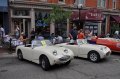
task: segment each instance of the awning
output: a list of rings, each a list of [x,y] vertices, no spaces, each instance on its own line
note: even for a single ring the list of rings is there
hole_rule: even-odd
[[[115,22],[120,23],[120,16],[116,15],[112,15],[114,16],[111,16],[110,20],[113,22]]]
[[[77,11],[73,11],[70,18],[72,20],[79,20],[79,12]]]
[[[88,10],[80,10],[80,16],[79,13],[79,11],[73,11],[71,16],[71,20],[75,21],[73,20],[79,20],[79,15],[80,17],[80,20],[83,21],[102,21],[103,20],[103,16],[101,10],[97,9],[90,9]]]

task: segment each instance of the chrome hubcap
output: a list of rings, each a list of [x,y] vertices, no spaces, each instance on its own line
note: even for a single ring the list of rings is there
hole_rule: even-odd
[[[90,56],[90,58],[92,61],[96,61],[97,59],[97,55],[94,53],[93,52]]]

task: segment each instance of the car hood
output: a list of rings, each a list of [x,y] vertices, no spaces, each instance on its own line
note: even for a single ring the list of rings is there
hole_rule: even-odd
[[[67,48],[54,46],[42,46],[44,47],[39,47],[33,48],[36,50],[45,52],[52,53],[54,52],[52,51],[57,51],[57,52],[60,56],[61,54],[64,55],[68,55],[63,51],[66,49],[70,52],[72,51]]]
[[[81,46],[86,48],[98,48],[98,49],[102,47],[102,48],[107,47],[103,45],[96,45],[96,44],[82,44],[82,45],[78,45],[78,46]],[[57,44],[58,46],[66,46],[67,45],[69,46],[67,43],[61,43],[61,44]],[[76,45],[77,46],[77,45]]]
[[[96,49],[105,48],[107,47],[103,45],[101,45],[89,44],[84,44],[81,46],[91,48],[95,49],[94,48]]]

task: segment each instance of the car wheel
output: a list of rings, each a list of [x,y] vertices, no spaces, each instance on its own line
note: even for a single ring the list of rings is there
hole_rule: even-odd
[[[23,60],[23,56],[21,51],[19,50],[18,49],[17,56],[19,60]]]
[[[50,64],[48,58],[45,56],[44,55],[41,59],[41,65],[42,69],[47,71],[50,67]]]
[[[93,51],[89,53],[88,56],[89,60],[93,62],[98,62],[100,60],[100,56],[97,52]]]
[[[65,65],[69,65],[71,61],[70,59],[69,61],[65,63]]]

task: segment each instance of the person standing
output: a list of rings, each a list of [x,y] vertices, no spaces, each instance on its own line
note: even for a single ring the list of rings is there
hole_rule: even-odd
[[[80,39],[84,39],[85,37],[83,30],[84,29],[80,29],[78,32],[77,38]]]
[[[74,26],[72,30],[71,30],[69,35],[71,39],[74,39],[72,40],[76,41],[78,32],[77,33],[77,28],[75,27]]]
[[[119,32],[120,31],[115,31],[113,38],[120,39]]]
[[[52,43],[53,44],[57,43],[56,42],[56,38],[54,33],[53,32],[50,36],[50,40]]]
[[[0,25],[0,37],[4,38],[3,37],[5,36],[5,32],[4,28]]]
[[[17,40],[20,36],[20,30],[17,24],[16,26],[15,33],[15,37]]]
[[[23,33],[25,32],[22,32],[19,38],[20,42],[20,44],[24,44],[25,46],[27,39],[27,38],[25,34]]]
[[[36,34],[34,29],[33,27],[30,33],[30,44],[31,42],[31,41],[35,39],[35,34]]]
[[[44,38],[41,33],[39,33],[36,38],[38,40],[44,40]]]
[[[4,28],[0,25],[0,44],[1,44],[5,43],[3,42],[4,40],[5,32]]]
[[[88,43],[92,43],[92,41],[93,31],[92,30],[88,30],[87,35],[86,33],[86,38]]]
[[[59,35],[57,35],[56,39],[58,44],[63,42],[63,37]]]
[[[93,32],[89,30],[87,35],[86,38],[88,41],[91,40],[93,33]]]

